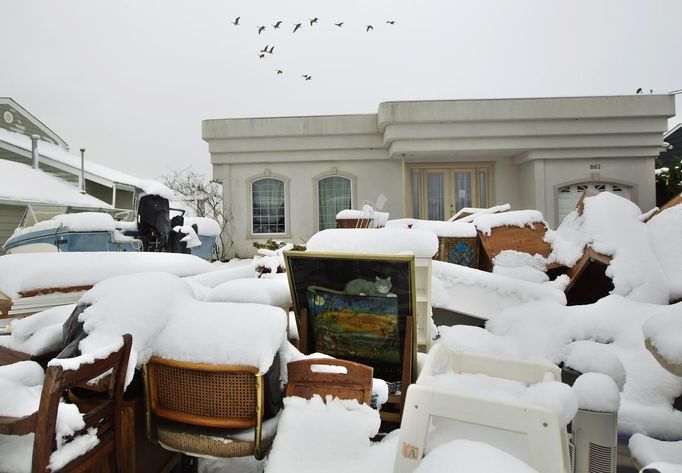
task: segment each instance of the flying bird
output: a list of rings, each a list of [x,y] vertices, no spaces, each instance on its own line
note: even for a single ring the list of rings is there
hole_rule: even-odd
[[[260,50],[261,53],[264,53],[268,52],[268,45],[266,45],[264,49]]]
[[[264,53],[260,53],[259,55],[258,53],[258,57],[262,59],[266,56],[265,55]]]
[[[293,33],[294,33],[299,29],[303,26],[302,25],[301,23],[296,23],[294,28]]]
[[[387,20],[386,23],[392,25],[396,24],[395,23],[395,20]]]
[[[274,29],[279,29],[280,26],[282,22],[280,19],[279,21],[278,21],[273,25],[272,25]]]
[[[342,27],[344,23],[345,22],[341,22],[339,23],[334,23],[334,25],[338,27]]]
[[[372,25],[367,25],[366,28],[366,32],[370,32],[369,31],[374,29]]]
[[[267,28],[264,26],[260,26],[256,27],[258,28],[258,34],[260,35],[262,31],[263,31]]]
[[[310,26],[313,26],[313,24],[317,23],[318,19],[317,17],[314,18],[309,20],[310,22]]]
[[[636,90],[636,94],[640,94],[642,93],[642,89],[641,87]]]
[[[276,74],[279,75],[283,74],[283,71],[279,69],[276,69]]]
[[[653,92],[653,89],[648,89],[650,90],[650,94],[654,93]]]
[[[232,22],[231,22],[233,25],[238,26],[239,24],[240,17],[236,17],[236,19]]]
[[[271,46],[269,50],[266,50],[267,53],[272,54],[273,54],[274,48],[276,46],[272,45],[274,46]]]
[[[311,75],[303,74],[302,77],[307,81],[311,80],[312,76]]]

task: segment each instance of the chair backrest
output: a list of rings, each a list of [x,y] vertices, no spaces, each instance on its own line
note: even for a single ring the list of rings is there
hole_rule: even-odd
[[[85,424],[84,428],[74,434],[74,437],[85,432],[91,428],[96,428],[99,442],[96,447],[72,461],[58,471],[84,470],[106,455],[114,451],[116,468],[120,469],[123,463],[122,448],[124,434],[121,428],[121,413],[126,374],[133,336],[125,334],[121,347],[104,358],[90,362],[86,354],[83,361],[76,369],[69,369],[62,366],[62,360],[55,359],[46,370],[39,408],[36,419],[32,466],[32,472],[46,472],[50,463],[50,456],[56,448],[55,434],[58,408],[64,393],[70,389],[94,379],[105,376],[110,372],[108,379],[109,384],[107,398],[85,413],[83,417]],[[66,359],[70,362],[76,359]]]
[[[360,403],[370,404],[372,391],[373,371],[371,367],[350,361],[325,358],[318,358],[314,359],[305,359],[287,363],[288,382],[285,396],[297,396],[309,399],[316,393],[324,398],[327,394],[344,399],[355,399]],[[335,366],[342,370],[334,370]],[[330,371],[329,367],[335,371]],[[319,366],[321,370],[316,369]]]
[[[393,473],[409,473],[416,469],[422,459],[432,418],[448,419],[455,424],[448,430],[456,433],[454,438],[465,438],[484,442],[518,457],[541,473],[569,473],[570,469],[564,428],[560,425],[556,415],[539,406],[518,402],[476,398],[438,387],[414,384],[409,387],[406,398]]]
[[[427,375],[435,375],[451,369],[454,373],[462,373],[483,374],[494,377],[514,380],[531,384],[542,382],[548,380],[561,381],[561,372],[558,366],[553,363],[504,358],[481,354],[451,350],[441,343],[435,345],[431,350],[421,372],[420,377]],[[421,384],[418,378],[417,383]]]
[[[264,390],[262,375],[256,367],[232,365],[216,365],[185,362],[153,356],[145,367],[148,399],[151,412],[159,417],[192,425],[223,428],[248,428],[256,426],[262,416],[262,408],[264,401]]]

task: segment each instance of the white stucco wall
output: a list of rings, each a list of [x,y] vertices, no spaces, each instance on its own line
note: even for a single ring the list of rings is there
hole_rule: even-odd
[[[392,218],[402,218],[402,169],[399,161],[377,160],[347,162],[333,161],[313,163],[309,162],[300,162],[260,164],[233,164],[229,166],[215,166],[214,176],[218,178],[218,172],[223,181],[226,205],[232,204],[234,223],[234,237],[236,256],[246,257],[254,255],[253,242],[279,238],[296,243],[305,243],[318,229],[317,196],[316,179],[322,176],[337,174],[353,178],[353,208],[359,208],[365,200],[374,201],[381,192],[388,198],[384,210],[390,213]],[[255,176],[261,176],[268,172],[273,177],[288,179],[288,233],[284,235],[271,235],[255,236],[250,234],[251,224],[249,187],[248,183]]]

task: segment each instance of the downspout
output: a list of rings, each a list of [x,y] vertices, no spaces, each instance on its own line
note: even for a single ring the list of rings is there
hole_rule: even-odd
[[[32,155],[32,169],[39,169],[39,164],[38,141],[41,137],[36,134],[32,134],[30,138],[31,139],[32,147],[31,153]]]
[[[112,207],[115,208],[116,208],[116,203],[117,187],[115,181],[112,185]]]
[[[79,184],[80,192],[83,194],[87,193],[86,192],[85,186],[84,165],[84,154],[86,150],[85,148],[81,148],[80,150],[81,154],[81,167],[79,179]]]
[[[407,197],[408,199],[407,190],[408,188],[406,179],[407,179],[406,175],[405,160],[405,155],[404,152],[401,156],[401,161],[402,183],[402,192],[403,196],[402,203],[402,216],[403,218],[407,217],[406,211],[407,205]]]

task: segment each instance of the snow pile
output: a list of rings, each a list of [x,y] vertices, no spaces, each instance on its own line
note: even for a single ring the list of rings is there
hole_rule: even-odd
[[[17,228],[11,236],[14,237],[30,232],[44,230],[62,228],[77,232],[86,231],[101,231],[112,232],[116,229],[114,220],[112,216],[106,213],[100,212],[84,212],[80,213],[64,214],[54,216],[51,219],[39,222],[32,226],[23,228]]]
[[[253,267],[260,275],[267,273],[274,274],[284,271],[285,265],[284,252],[294,249],[294,244],[288,243],[275,250],[271,250],[266,248],[259,248],[253,259]]]
[[[452,217],[448,221],[468,222],[469,223],[473,222],[475,219],[483,215],[493,214],[503,212],[509,211],[511,207],[509,203],[487,208],[468,208],[466,207],[460,210]],[[469,215],[459,218],[460,214],[461,215],[465,213],[469,214]]]
[[[532,301],[545,300],[550,300],[560,304],[566,304],[565,294],[560,290],[549,285],[542,285],[462,266],[439,261],[432,261],[432,306],[444,308],[485,318],[493,317],[502,310]]]
[[[134,185],[138,188],[142,190],[144,194],[149,195],[156,195],[166,199],[170,201],[174,199],[175,195],[172,190],[165,185],[157,181],[153,180],[146,180],[136,179]]]
[[[431,231],[437,235],[443,237],[477,237],[476,227],[471,222],[464,222],[460,220],[456,221],[444,221],[422,220],[411,218],[404,218],[387,221],[386,227],[407,229],[408,228],[427,230]]]
[[[440,338],[439,342],[454,352],[462,351],[494,356],[502,358],[521,358],[521,350],[514,339],[508,338],[494,334],[482,328],[473,326],[461,325],[449,326],[440,326],[439,329]]]
[[[0,337],[0,345],[8,348],[35,356],[41,355],[55,351],[61,348],[63,339],[63,324],[76,306],[75,304],[54,307],[21,319],[13,320],[10,324],[10,337]]]
[[[376,435],[380,426],[379,412],[356,401],[327,397],[326,402],[317,395],[309,400],[297,397],[284,398],[284,408],[267,464],[268,473],[286,473],[294,471],[301,473],[317,473],[323,470],[327,473],[365,473],[392,472],[398,438],[394,435],[378,444],[372,444],[369,439]]]
[[[311,237],[306,246],[308,251],[355,253],[386,254],[413,254],[417,257],[423,257],[432,258],[438,250],[438,239],[432,231],[395,228],[383,228],[381,229],[330,229],[319,232]]]
[[[211,303],[188,300],[174,310],[165,327],[155,338],[153,345],[154,354],[162,357],[180,361],[201,363],[257,366],[262,373],[266,373],[285,338],[287,321],[286,314],[283,309],[259,304],[227,303]],[[211,332],[218,336],[209,336]]]
[[[269,275],[265,275],[261,278],[253,278],[234,279],[223,283],[214,288],[210,293],[208,300],[215,302],[231,302],[256,303],[282,307],[287,307],[292,303],[291,299],[291,295],[286,274],[274,274],[273,277],[264,277]]]
[[[565,360],[565,365],[581,373],[600,373],[606,375],[616,383],[619,391],[623,390],[626,380],[626,372],[622,362],[615,353],[615,348],[612,344],[600,343],[590,340],[580,340],[569,344],[566,348],[568,354]]]
[[[613,357],[617,357],[624,368],[626,376],[619,412],[619,431],[626,433],[643,432],[663,438],[682,438],[682,412],[671,409],[673,400],[682,393],[682,379],[671,374],[661,367],[644,346],[642,326],[651,316],[658,314],[679,314],[682,309],[682,305],[663,306],[638,302],[618,296],[609,296],[591,305],[566,307],[550,301],[534,302],[505,310],[487,322],[486,328],[496,335],[503,336],[504,344],[514,339],[523,358],[550,361],[558,364],[567,360],[576,348],[573,342],[578,341],[606,344],[609,348],[578,348],[584,352],[572,355],[579,360],[576,364],[595,372],[615,376],[617,385],[622,382],[622,375]],[[599,357],[586,362],[585,358],[591,355]],[[604,356],[608,350],[612,355]]]
[[[178,226],[173,227],[173,231],[177,233],[181,233],[185,236],[180,240],[186,243],[186,247],[189,249],[201,246],[201,242],[196,232],[193,227],[188,225]]]
[[[165,273],[142,273],[111,278],[98,284],[84,295],[80,302],[89,305],[78,318],[84,323],[84,330],[87,335],[80,343],[79,348],[83,354],[97,353],[103,347],[116,341],[122,334],[129,333],[134,337],[128,371],[127,384],[131,380],[135,367],[145,363],[155,353],[161,356],[189,361],[201,361],[225,364],[251,364],[266,372],[285,334],[287,317],[282,309],[258,304],[240,304],[198,301],[191,285],[179,277]]]
[[[374,226],[378,228],[379,227],[384,227],[388,221],[390,214],[387,212],[374,211]]]
[[[212,271],[207,272],[184,278],[187,282],[213,288],[223,283],[234,279],[249,278],[255,278],[257,274],[252,264],[252,260],[231,260],[229,263],[220,265],[216,270],[215,266]]]
[[[109,204],[87,194],[81,194],[75,186],[57,177],[23,164],[3,159],[0,159],[0,200],[83,207],[96,208],[112,208]],[[2,133],[7,130],[0,128],[0,139],[2,139]]]
[[[645,337],[648,338],[659,354],[667,361],[672,364],[682,364],[682,345],[680,337],[682,334],[682,311],[676,311],[659,314],[650,318],[643,326],[642,330]]]
[[[375,211],[374,208],[367,204],[363,206],[362,210],[346,209],[339,211],[336,216],[336,220],[355,219],[373,219]]]
[[[580,409],[598,412],[617,412],[620,406],[620,395],[619,388],[615,382],[609,376],[599,373],[585,373],[578,377],[573,385],[573,389],[578,398]]]
[[[568,267],[572,267],[583,254],[583,249],[589,245],[596,252],[613,257],[605,273],[613,280],[614,287],[613,294],[622,295],[637,301],[661,304],[667,304],[670,298],[667,278],[652,248],[648,225],[640,220],[641,211],[637,205],[627,199],[608,192],[603,192],[597,195],[585,198],[583,214],[578,216],[577,210],[568,215],[556,231],[548,231],[544,239],[552,245],[553,251],[549,257]]]
[[[220,235],[221,231],[220,226],[217,221],[211,218],[207,217],[184,217],[184,224],[187,226],[191,226],[194,224],[196,224],[198,228],[198,234],[201,235],[212,236],[216,237]]]
[[[657,257],[662,269],[667,276],[670,289],[670,299],[677,300],[682,298],[682,264],[682,251],[680,251],[678,239],[675,236],[682,234],[682,205],[676,205],[665,210],[653,217],[646,225],[649,230],[651,239],[651,246],[654,252]]]
[[[461,439],[457,439],[441,445],[426,455],[414,473],[534,473],[539,473],[519,459],[488,444]]]
[[[531,255],[530,254],[513,250],[502,250],[493,260],[493,273],[498,274],[536,283],[543,283],[549,281],[546,271],[548,260],[539,254]]]
[[[195,256],[184,254],[120,252],[68,252],[64,253],[53,253],[13,254],[0,256],[0,290],[11,298],[15,298],[22,292],[40,289],[92,285],[112,276],[151,271],[161,271],[180,276],[189,276],[213,270],[211,264]]]
[[[493,228],[505,226],[510,226],[523,227],[527,226],[534,230],[534,223],[542,223],[546,225],[542,213],[536,210],[522,210],[518,211],[513,211],[491,214],[486,214],[478,216],[472,221],[478,231],[490,237]]]
[[[682,471],[682,441],[668,442],[654,439],[642,434],[636,433],[630,438],[628,446],[632,457],[641,465],[649,465],[656,462],[661,462],[676,465]],[[660,472],[675,471],[673,470],[661,469]]]

